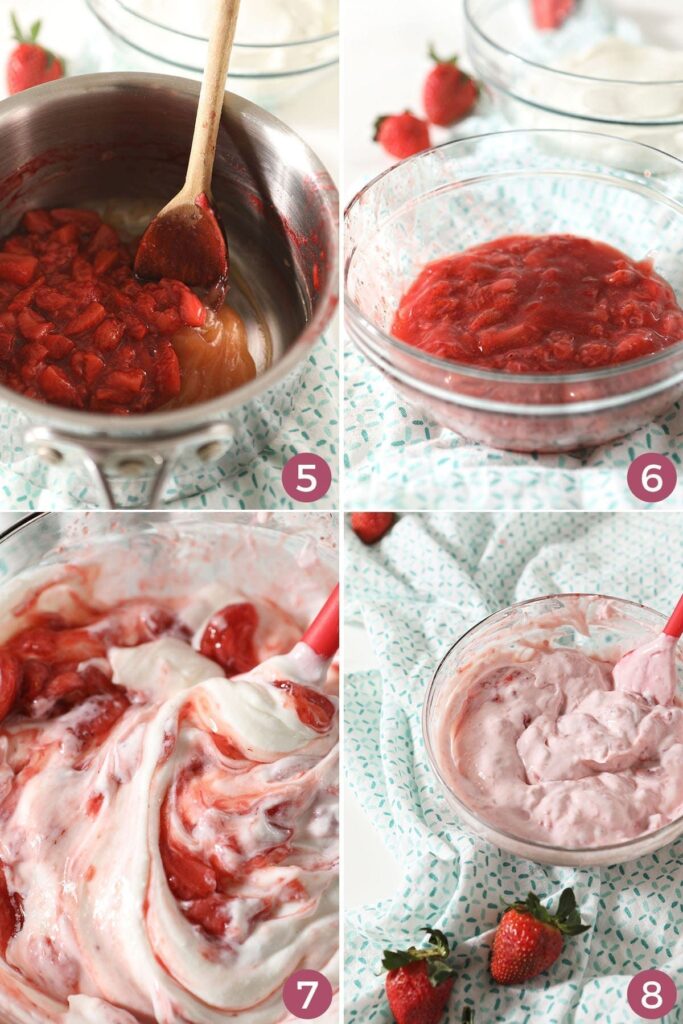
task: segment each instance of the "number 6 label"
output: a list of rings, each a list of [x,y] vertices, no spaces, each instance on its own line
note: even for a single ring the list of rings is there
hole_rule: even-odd
[[[289,459],[282,472],[282,480],[283,488],[290,498],[296,501],[309,503],[320,499],[328,492],[332,481],[332,474],[329,464],[319,455],[312,453],[301,453]]]
[[[630,982],[627,991],[627,1000],[632,1010],[643,1019],[654,1020],[663,1018],[674,1008],[677,1002],[677,990],[674,982],[665,972],[653,969],[643,971],[633,977]]]
[[[283,987],[283,1001],[286,1008],[291,1014],[301,1019],[314,1019],[323,1015],[330,1007],[333,996],[332,986],[324,975],[314,970],[304,969],[295,972],[287,978]]]
[[[677,473],[673,462],[666,456],[654,453],[645,453],[636,457],[630,465],[627,474],[627,485],[636,498],[642,501],[650,503],[662,501],[669,497],[675,489],[677,484]]]

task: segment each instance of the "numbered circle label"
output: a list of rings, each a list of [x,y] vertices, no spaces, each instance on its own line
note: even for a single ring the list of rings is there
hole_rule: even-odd
[[[677,1002],[677,990],[674,982],[669,975],[662,971],[653,969],[640,972],[631,979],[627,991],[627,998],[630,1008],[641,1018],[651,1020],[661,1019],[671,1012]]]
[[[291,499],[301,502],[312,502],[320,499],[328,492],[332,481],[332,474],[330,466],[321,456],[311,453],[301,453],[288,460],[283,469],[282,476],[283,488]]]
[[[673,462],[666,456],[654,453],[645,453],[636,457],[629,467],[627,474],[627,482],[629,488],[636,498],[642,501],[650,503],[664,500],[670,496],[676,488],[677,480],[677,473]]]
[[[330,1007],[333,996],[332,986],[327,978],[321,973],[314,970],[303,969],[293,973],[285,982],[283,989],[283,1001],[287,1010],[293,1015],[301,1019],[314,1019],[323,1015]]]

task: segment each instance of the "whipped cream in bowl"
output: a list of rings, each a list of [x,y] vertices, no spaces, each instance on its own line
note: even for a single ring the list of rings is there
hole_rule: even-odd
[[[622,863],[653,852],[683,833],[683,646],[661,636],[666,618],[636,603],[600,595],[571,594],[542,597],[514,605],[489,617],[462,636],[443,659],[428,690],[423,709],[423,732],[430,764],[453,810],[467,829],[507,851],[547,864],[585,866]]]
[[[338,718],[336,670],[320,673],[290,654],[337,579],[335,552],[307,536],[295,536],[224,514],[95,515],[47,516],[28,524],[0,545],[0,719],[0,1017],[21,1024],[214,1024],[278,1024],[289,1019],[280,996],[285,979],[302,966],[322,971],[337,989],[338,905]],[[274,661],[281,671],[258,672]]]

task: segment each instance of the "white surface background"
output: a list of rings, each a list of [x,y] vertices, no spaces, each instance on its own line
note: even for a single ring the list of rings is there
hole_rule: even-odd
[[[472,70],[465,54],[463,0],[364,0],[341,0],[344,12],[344,64],[343,101],[344,159],[343,192],[347,203],[363,185],[394,163],[372,140],[374,122],[377,117],[409,109],[420,117],[424,116],[421,99],[423,79],[433,63],[428,58],[429,44],[433,43],[438,55],[445,58],[461,54],[463,69]],[[674,17],[680,31],[681,0],[610,0],[615,9],[639,22],[646,37],[668,46],[683,45],[683,33],[677,41],[672,32]],[[437,144],[470,134],[466,120],[452,129],[431,128],[432,142]]]
[[[346,204],[363,185],[394,162],[371,139],[375,117],[408,109],[423,117],[421,102],[422,81],[431,64],[427,56],[430,43],[434,43],[438,55],[446,57],[462,53],[464,69],[469,67],[464,51],[462,0],[421,0],[417,5],[409,0],[344,0],[344,50],[346,54],[342,95],[344,143],[343,195]],[[350,908],[381,899],[394,893],[401,880],[398,868],[347,785],[344,796],[345,816],[344,878],[346,906]],[[668,18],[680,9],[681,0],[618,0],[613,6],[639,21],[647,36],[674,45]],[[356,625],[346,628],[344,653],[346,672],[378,667],[364,630]],[[437,144],[451,137],[468,136],[467,120],[453,130],[432,129],[432,141]],[[683,35],[677,41],[683,48]]]
[[[33,20],[42,19],[40,40],[48,48],[66,59],[68,74],[80,74],[111,69],[111,51],[106,32],[86,6],[85,0],[0,0],[0,98],[7,96],[5,74],[7,56],[13,46],[10,12],[15,11],[22,27],[26,32]],[[320,157],[332,175],[338,181],[339,165],[338,120],[338,73],[334,71],[321,78],[313,89],[304,90],[272,112],[300,134]],[[136,70],[132,63],[129,70]],[[174,73],[170,67],[168,73]]]

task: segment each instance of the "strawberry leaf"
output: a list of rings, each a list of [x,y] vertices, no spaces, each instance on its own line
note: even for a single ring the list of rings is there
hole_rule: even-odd
[[[556,915],[559,921],[563,921],[568,920],[571,915],[577,911],[577,906],[573,889],[567,888],[561,894]]]
[[[448,941],[444,933],[429,926],[422,929],[429,935],[429,945],[425,947],[418,947],[412,946],[405,950],[385,950],[382,961],[382,965],[385,970],[392,971],[420,961],[425,962],[427,976],[432,986],[436,987],[454,975],[455,971],[448,963],[446,959],[450,950]]]
[[[457,65],[458,59],[457,55],[446,59],[440,58],[436,53],[434,45],[430,44],[428,55],[436,64],[449,64],[454,66]]]
[[[449,944],[447,939],[443,932],[429,927],[425,927],[421,930],[425,932],[429,935],[429,943],[435,947],[434,952],[443,957],[447,957],[450,951]]]
[[[382,965],[387,971],[394,970],[413,962],[413,958],[410,951],[401,951],[385,950],[382,961]]]
[[[520,913],[529,913],[540,922],[555,928],[566,935],[577,935],[589,930],[590,926],[582,923],[580,914],[573,890],[569,888],[564,890],[561,895],[555,915],[543,905],[537,895],[533,893],[529,893],[525,901],[512,904],[510,908]]]
[[[427,961],[427,972],[428,978],[432,986],[436,987],[455,975],[455,971],[446,961],[439,959]]]

